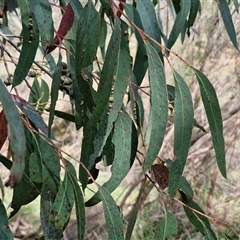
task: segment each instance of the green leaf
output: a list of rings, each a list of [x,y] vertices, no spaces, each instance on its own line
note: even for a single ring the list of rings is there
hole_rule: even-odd
[[[100,30],[100,17],[93,4],[91,0],[89,0],[87,4],[81,12],[81,13],[78,24],[76,43],[76,50],[77,48],[76,57],[76,61],[77,67],[79,62],[79,67],[82,68],[89,66],[95,60]]]
[[[185,213],[192,224],[206,237],[211,234],[211,238],[205,238],[208,239],[217,239],[212,229],[208,220],[208,218],[203,215],[198,213],[199,212],[205,214],[204,213],[203,211],[197,203],[193,201],[194,200],[189,201],[183,198],[183,202],[188,206],[185,206],[183,205]],[[190,209],[191,207],[192,209]],[[193,208],[194,210],[192,210]],[[196,211],[194,211],[195,209]],[[198,212],[196,212],[197,210]],[[206,233],[207,235],[205,235]]]
[[[177,14],[175,21],[168,40],[167,47],[169,50],[173,46],[182,30],[186,22],[187,17],[190,11],[191,3],[193,1],[186,0],[182,0],[180,4],[180,10]]]
[[[0,201],[0,239],[9,240],[13,240],[14,238],[12,233],[10,229],[9,228],[8,223],[8,219],[7,215],[6,210],[3,203],[2,202],[1,198]]]
[[[100,0],[102,6],[104,10],[104,11],[111,21],[113,18],[113,13],[110,3],[110,1],[106,0]]]
[[[224,141],[223,132],[223,128],[221,112],[217,96],[213,86],[209,80],[202,72],[198,70],[193,68],[197,78],[200,87],[201,95],[204,106],[208,120],[212,138],[213,144],[215,150],[218,167],[222,175],[226,178],[226,166]]]
[[[155,240],[164,240],[168,237],[172,235],[176,235],[178,227],[177,226],[177,222],[173,214],[166,209],[165,210],[165,214],[164,219],[160,222],[159,231],[155,234],[154,239]]]
[[[217,238],[215,234],[211,228],[208,227],[210,226],[205,226],[207,225],[203,224],[204,228],[204,236],[206,240],[217,240]]]
[[[78,239],[80,240],[84,240],[85,232],[85,226],[86,222],[85,215],[85,211],[84,200],[83,195],[78,183],[75,169],[71,163],[67,161],[68,170],[70,170],[67,173],[70,180],[71,181],[74,193],[75,203],[75,207],[77,220],[78,232]]]
[[[104,146],[111,131],[112,131],[113,125],[117,118],[120,112],[123,103],[123,99],[128,85],[131,72],[131,66],[130,68],[131,59],[129,51],[128,43],[128,35],[125,34],[125,31],[127,31],[127,25],[122,21],[122,33],[120,47],[118,51],[117,61],[115,63],[112,67],[114,71],[114,75],[112,79],[112,86],[110,92],[109,102],[105,108],[105,112],[102,116],[100,120],[98,132],[96,134],[94,140],[94,152],[91,154],[88,167],[90,168],[94,162],[97,157],[101,155]],[[106,68],[103,69],[103,74],[105,74]],[[124,71],[121,70],[124,69]]]
[[[106,222],[109,239],[122,240],[120,239],[124,240],[123,229],[123,220],[122,216],[120,212],[121,211],[116,204],[114,200],[110,194],[104,187],[98,186],[100,194],[101,200],[102,198],[104,214]]]
[[[184,192],[186,199],[190,200],[192,199],[194,194],[193,195],[193,191],[190,185],[184,176],[182,176],[180,182],[179,189]]]
[[[140,129],[140,132],[143,126],[144,120],[144,111],[143,102],[138,90],[139,90],[139,87],[137,87],[137,80],[134,74],[132,74],[130,84],[130,91],[129,91],[131,102],[131,106],[134,118],[135,121],[137,125]]]
[[[161,41],[161,32],[158,23],[155,11],[154,6],[151,0],[138,0],[136,8],[140,16],[141,21],[143,26],[143,30],[151,37],[156,40],[160,45]],[[142,60],[143,61],[141,65],[144,68],[141,70],[138,68],[142,74],[143,74],[146,69],[146,63],[147,65],[146,58],[146,53],[145,53],[143,48],[141,47],[141,51],[137,52],[137,56],[135,56],[139,58],[141,55],[140,61]],[[161,49],[155,42],[151,42],[152,46],[155,48],[158,53],[160,57],[162,62],[163,62],[163,56],[161,50]],[[134,69],[134,73],[138,79],[138,76],[137,69]],[[142,38],[139,42],[139,37],[138,39],[139,45],[140,47],[142,43]],[[142,80],[138,80],[140,86]],[[136,60],[136,63],[139,64],[139,60]],[[143,76],[140,77],[144,77],[144,74]]]
[[[235,7],[235,9],[239,14],[239,5],[238,0],[232,0]]]
[[[56,110],[54,111],[54,115],[67,121],[74,122],[75,122],[75,116],[68,113]]]
[[[143,167],[145,172],[149,169],[156,158],[162,144],[167,123],[168,109],[167,92],[165,76],[163,65],[161,60],[158,54],[154,48],[149,42],[146,42],[146,46],[148,58],[149,68],[150,93],[151,101],[150,114],[151,118],[149,119],[152,121],[147,124],[151,129],[150,137],[150,141],[144,162]]]
[[[39,183],[41,183],[43,180],[43,169],[42,165],[41,160],[38,155],[38,154],[34,152],[30,154],[29,161],[29,178],[33,181]]]
[[[105,59],[105,53],[106,41],[108,33],[107,25],[106,21],[105,21],[101,18],[100,30],[100,34],[99,45],[101,51],[102,59]]]
[[[68,173],[66,171],[65,174],[64,179],[55,198],[51,208],[51,212],[50,221],[54,224],[57,229],[65,229],[70,218],[74,202],[74,192],[71,180]]]
[[[125,240],[131,240],[132,233],[135,225],[136,223],[138,212],[139,211],[141,198],[139,197],[133,207],[131,211],[130,216],[128,221],[127,232],[126,230]]]
[[[115,152],[115,147],[113,141],[112,143],[113,133],[115,131],[112,131],[109,136],[103,149],[102,156],[102,160],[104,164],[104,165],[109,166],[113,163]]]
[[[202,132],[206,133],[206,131],[203,126],[199,125],[197,121],[194,119],[193,126],[200,129]]]
[[[50,4],[48,0],[30,0],[30,4],[36,20],[38,25],[39,30],[41,37],[41,42],[42,46],[44,49],[48,46],[52,44],[53,40],[54,32],[53,20],[52,15],[52,9]]]
[[[75,122],[75,125],[77,130],[81,128],[83,126],[84,122],[84,115],[83,96],[80,87],[78,83],[75,69],[76,69],[75,63],[76,63],[75,59],[72,54],[67,54],[67,58],[68,66],[71,76],[72,82],[74,101],[75,107],[75,116],[69,115],[68,117],[65,112],[64,115],[60,115],[60,111],[58,114],[55,110],[55,115],[59,117],[63,118],[69,121]],[[71,52],[75,54],[75,42],[73,41],[69,41],[69,44],[67,44],[68,47]],[[74,21],[72,27],[70,31],[71,36],[74,35],[73,30],[76,29],[77,25],[77,21]]]
[[[181,1],[182,0],[172,0],[172,2],[174,9],[176,13],[180,13],[179,12],[181,9],[180,5]],[[171,7],[172,7],[172,5],[168,6]]]
[[[188,30],[187,31],[189,36],[190,34],[190,27],[192,27],[197,16],[198,10],[199,12],[200,4],[200,0],[194,0],[196,1],[191,1],[191,6],[190,11],[187,22],[187,26]]]
[[[44,239],[48,240],[55,239],[63,239],[63,229],[58,229],[56,228],[54,223],[50,221],[52,205],[56,196],[55,193],[52,192],[47,183],[44,183],[41,190],[40,209],[41,224],[44,235]]]
[[[103,184],[103,187],[110,193],[114,191],[117,188],[129,171],[133,163],[135,156],[137,148],[137,137],[136,130],[133,124],[132,125],[132,120],[130,116],[125,112],[121,112],[117,120],[114,125],[114,131],[113,142],[115,145],[115,154],[113,162],[111,169],[111,173],[112,173],[111,177],[108,181]],[[86,206],[92,206],[101,201],[100,192],[97,192],[90,200],[85,203]]]
[[[2,103],[6,119],[7,119],[8,123],[9,139],[11,143],[11,150],[13,157],[13,164],[11,169],[11,173],[9,181],[10,186],[13,186],[15,184],[19,183],[22,177],[25,166],[26,141],[24,131],[24,127],[19,113],[13,101],[11,96],[3,83],[1,79],[0,80],[0,100]]]
[[[76,45],[75,47],[77,50],[75,54],[75,65],[77,66],[76,71],[76,75],[77,81],[85,102],[91,111],[95,104],[93,100],[91,83],[83,78],[82,73],[82,69],[92,64],[96,57],[96,53],[97,49],[100,30],[100,17],[98,13],[93,5],[92,1],[89,0],[88,3],[81,12],[78,24],[76,39]]]
[[[39,129],[46,135],[48,135],[48,127],[44,121],[41,115],[27,102],[23,102],[19,103],[17,101],[16,105],[20,107],[26,115],[27,118]],[[51,139],[54,139],[55,141],[55,138],[51,132]]]
[[[25,174],[19,183],[14,187],[12,200],[11,203],[11,207],[13,210],[10,214],[10,218],[12,217],[18,212],[22,205],[25,205],[29,203],[35,199],[40,193],[41,184],[37,184],[32,182],[28,177],[26,174]],[[2,155],[0,153],[0,162],[8,169],[10,169],[12,165],[12,161],[11,161]]]
[[[190,91],[187,85],[180,75],[174,70],[175,90],[175,98],[174,105],[175,109],[174,120],[174,152],[176,159],[172,164],[169,176],[169,193],[172,198],[175,195],[179,186],[181,178],[186,161],[188,153],[190,146],[193,124],[193,119],[194,114],[193,109],[193,105]]]
[[[47,83],[42,79],[41,80],[41,85],[39,82],[37,79],[38,78],[35,78],[32,87],[32,91],[33,89],[34,93],[31,91],[30,93],[29,100],[28,102],[36,105],[36,109],[41,113],[44,111],[46,105],[47,105],[49,98],[49,88]]]
[[[79,0],[71,0],[69,1],[71,5],[75,15],[78,20],[80,16],[80,14],[83,8]]]
[[[140,86],[143,79],[146,73],[147,67],[148,67],[148,63],[146,51],[144,43],[138,31],[134,28],[133,29],[134,32],[138,43],[136,57],[135,55],[135,60],[133,68],[133,72],[136,78],[136,81],[139,86]],[[130,4],[125,3],[124,6],[125,12],[126,10],[126,14],[139,28],[143,29],[143,26],[141,21],[139,12],[137,11],[135,7]]]
[[[24,80],[28,73],[31,67],[34,60],[39,43],[39,33],[36,21],[31,10],[29,1],[25,0],[19,0],[17,1],[21,12],[22,26],[22,34],[23,40],[22,47],[18,63],[14,73],[12,86],[14,87],[18,85]]]
[[[228,4],[226,0],[219,0],[217,1],[219,10],[223,21],[225,26],[225,28],[231,41],[236,49],[238,49],[238,46],[236,34],[234,26],[232,19],[232,18]]]
[[[61,77],[62,67],[61,63],[62,61],[62,57],[60,53],[57,65],[55,70],[53,74],[53,79],[51,89],[51,102],[49,111],[50,111],[49,117],[48,128],[48,135],[50,138],[51,134],[51,127],[53,123],[54,115],[55,108],[58,97],[58,93],[61,81]]]
[[[94,149],[93,141],[96,134],[97,130],[98,123],[104,111],[109,103],[109,98],[111,93],[111,89],[113,84],[113,79],[116,72],[116,67],[112,66],[117,66],[119,53],[120,53],[121,33],[120,20],[116,19],[114,30],[111,37],[106,55],[106,59],[103,66],[102,73],[99,84],[96,99],[96,106],[93,111],[91,118],[86,124],[83,131],[84,138],[82,144],[82,149],[86,150],[81,152],[81,162],[90,169],[94,165],[95,159],[90,163],[89,162],[90,155],[93,153]],[[79,174],[83,189],[86,187],[86,183],[88,178],[84,169],[80,166]]]
[[[37,155],[42,166],[40,167],[39,165],[38,169],[42,169],[42,181],[51,189],[52,193],[57,193],[59,188],[60,182],[60,162],[59,164],[60,159],[58,154],[54,148],[47,142],[40,137],[36,135],[37,142],[35,142],[35,148],[34,150]]]
[[[151,0],[137,0],[137,4],[136,8],[140,15],[141,21],[143,26],[143,30],[151,37],[155,39],[156,41],[160,43],[161,42],[160,35],[160,30],[157,21],[155,10]]]

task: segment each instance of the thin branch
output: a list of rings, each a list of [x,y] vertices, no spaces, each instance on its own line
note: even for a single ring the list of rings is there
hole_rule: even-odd
[[[4,33],[0,32],[0,36],[4,38],[8,43],[9,41],[9,44],[19,52],[21,52],[21,49],[8,38]],[[41,66],[38,62],[34,61],[33,62],[34,64],[44,72],[50,77],[53,78],[53,76],[48,70]]]

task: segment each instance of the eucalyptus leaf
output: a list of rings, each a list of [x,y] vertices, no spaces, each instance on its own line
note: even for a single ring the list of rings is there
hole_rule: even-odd
[[[123,229],[123,219],[120,213],[121,210],[119,209],[114,200],[108,191],[103,187],[99,186],[98,189],[99,187],[100,196],[103,203],[104,216],[105,216],[106,223],[109,237],[109,239],[124,240]]]
[[[21,117],[13,101],[11,96],[6,88],[3,83],[1,79],[0,80],[0,100],[3,106],[5,116],[8,122],[9,132],[9,137],[11,144],[11,151],[13,155],[13,164],[11,169],[11,173],[9,181],[8,180],[9,185],[13,187],[15,183],[16,184],[20,182],[23,175],[24,170],[25,166],[26,142],[24,131],[24,127],[22,122]]]
[[[14,73],[12,85],[14,87],[18,85],[24,80],[28,73],[33,63],[39,43],[39,33],[37,23],[30,6],[30,2],[25,0],[19,0],[17,1],[21,12],[22,28],[22,34],[23,40],[22,47],[18,63]]]
[[[110,193],[114,191],[120,184],[129,171],[133,163],[133,162],[137,148],[137,137],[136,130],[129,115],[125,112],[122,112],[119,116],[117,120],[114,125],[114,131],[113,142],[115,146],[114,157],[113,163],[111,169],[111,173],[112,173],[111,177],[108,181],[103,184],[103,187]],[[101,199],[101,193],[97,192],[91,199],[87,201],[85,205],[90,206],[97,204]]]
[[[169,176],[169,194],[172,198],[176,193],[179,186],[181,177],[185,166],[188,153],[190,146],[193,124],[194,114],[193,109],[193,105],[190,91],[187,85],[181,76],[174,70],[175,90],[175,96],[174,107],[175,111],[174,118],[174,152],[176,159],[172,164]]]
[[[0,238],[2,239],[9,240],[13,240],[14,238],[12,233],[8,225],[8,219],[6,210],[4,205],[1,199],[0,200]]]
[[[238,50],[238,46],[236,33],[232,18],[230,10],[228,4],[226,0],[218,0],[218,6],[223,22],[225,26],[225,28],[231,41],[236,49]]]
[[[150,137],[150,141],[148,146],[148,150],[143,165],[144,171],[148,170],[157,156],[158,153],[162,144],[166,127],[167,121],[168,110],[167,93],[166,83],[164,70],[162,62],[158,54],[152,45],[148,42],[146,42],[146,46],[148,58],[149,66],[150,91],[151,102],[150,113],[151,118],[149,118],[150,122],[148,122],[148,125],[151,129]]]
[[[225,147],[223,133],[223,128],[221,112],[217,96],[213,86],[209,80],[202,72],[198,70],[193,68],[193,70],[196,75],[200,88],[202,99],[208,120],[212,138],[213,144],[215,150],[217,161],[218,167],[222,175],[226,178],[226,168],[225,151]]]

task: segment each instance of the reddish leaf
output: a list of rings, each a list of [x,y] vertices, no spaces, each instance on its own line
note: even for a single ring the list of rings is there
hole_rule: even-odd
[[[46,55],[53,51],[62,41],[64,37],[70,29],[73,23],[74,19],[74,12],[72,8],[70,3],[69,2],[65,9],[65,11],[63,15],[61,20],[60,25],[57,32],[52,45],[48,46],[47,45],[46,51]]]
[[[168,167],[164,166],[166,165],[160,164],[154,164],[156,165],[152,165],[151,167],[154,177],[160,188],[161,189],[163,190],[168,187],[169,175],[169,171]]]
[[[0,149],[1,149],[7,138],[8,134],[7,122],[3,109],[0,113]]]
[[[123,3],[127,2],[125,1],[127,0],[119,0],[119,4],[118,5],[113,1],[115,0],[111,0],[111,7],[113,12],[113,16],[119,18],[121,17],[123,9],[124,9]]]

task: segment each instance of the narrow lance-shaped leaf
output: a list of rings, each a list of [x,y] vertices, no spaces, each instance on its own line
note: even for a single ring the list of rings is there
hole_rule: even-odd
[[[50,221],[51,213],[51,208],[54,201],[56,195],[51,190],[47,184],[45,183],[44,183],[41,190],[40,209],[41,224],[43,231],[44,235],[44,239],[63,239],[63,229],[58,229],[56,228],[54,223]]]
[[[56,104],[58,97],[58,93],[61,81],[61,77],[62,67],[61,63],[62,61],[62,57],[60,53],[57,65],[54,73],[53,74],[53,78],[51,90],[51,100],[49,117],[48,130],[48,135],[50,138],[51,134],[51,127],[53,123],[54,116],[54,112]]]
[[[123,219],[120,211],[121,211],[116,204],[114,200],[108,191],[103,187],[99,186],[99,190],[101,199],[103,203],[104,214],[106,222],[109,239],[118,240],[124,240],[123,229]]]
[[[13,209],[10,214],[9,218],[13,217],[19,210],[22,206],[23,205],[27,204],[34,200],[40,193],[41,184],[33,184],[29,178],[29,177],[24,174],[20,182],[15,186],[13,190],[13,194],[11,202],[11,208]],[[12,166],[12,161],[11,161],[2,155],[0,153],[0,162],[7,168],[5,169],[10,169]]]
[[[85,234],[85,226],[86,222],[85,215],[85,210],[83,194],[78,183],[78,182],[75,169],[73,165],[69,162],[67,161],[68,172],[67,173],[70,180],[71,181],[74,193],[75,203],[76,216],[77,220],[78,239],[80,240],[84,240]]]
[[[17,1],[21,12],[22,26],[22,34],[23,40],[22,47],[18,63],[14,73],[13,81],[12,86],[14,87],[18,85],[24,80],[28,73],[31,67],[35,57],[37,49],[39,45],[39,33],[37,23],[30,7],[30,5],[29,1],[23,0],[19,0]]]
[[[130,89],[129,91],[131,103],[132,112],[133,112],[134,119],[137,125],[141,132],[141,130],[142,126],[143,128],[144,116],[144,111],[143,102],[141,97],[138,91],[137,80],[134,74],[132,74],[130,82]]]
[[[83,130],[84,137],[82,147],[85,150],[81,152],[81,162],[90,169],[94,164],[94,160],[89,164],[89,159],[94,150],[94,146],[93,144],[94,138],[97,132],[97,126],[100,119],[109,102],[109,99],[113,82],[113,79],[116,72],[116,68],[112,66],[117,66],[119,53],[120,49],[121,35],[121,23],[119,19],[115,19],[115,26],[108,47],[105,60],[102,71],[102,75],[101,75],[97,93],[96,107],[94,109],[91,118],[87,123]],[[85,188],[87,177],[85,170],[80,167],[79,175],[82,183],[83,189]]]
[[[13,165],[11,169],[11,174],[9,179],[8,184],[12,187],[20,181],[22,177],[25,166],[26,143],[24,131],[24,127],[19,113],[11,97],[11,96],[3,83],[1,79],[0,80],[0,100],[2,103],[6,119],[7,119],[9,128],[9,138],[11,145],[11,151],[13,155]]]
[[[30,0],[30,4],[32,11],[33,12],[38,25],[39,30],[41,37],[42,48],[43,47],[45,50],[45,47],[52,44],[53,40],[54,30],[52,14],[52,9],[50,4],[48,0]]]
[[[139,196],[138,198],[133,206],[132,210],[131,210],[129,219],[128,220],[128,225],[125,237],[125,240],[130,240],[132,236],[133,230],[136,223],[138,213],[140,206],[140,202],[141,198]]]
[[[39,129],[46,135],[48,135],[48,127],[44,121],[42,117],[28,102],[24,101],[23,103],[19,97],[20,101],[21,102],[16,102],[16,105],[25,113],[27,118]],[[55,138],[51,132],[50,138],[55,140]]]
[[[186,214],[186,215],[190,221],[205,237],[205,239],[217,239],[212,229],[208,219],[205,215],[204,211],[201,208],[197,203],[192,200],[187,200],[184,195],[180,192],[182,201],[186,205],[183,205],[184,210]],[[211,236],[211,238],[208,238],[208,236]]]
[[[77,19],[79,19],[80,15],[81,12],[83,8],[79,0],[70,0],[70,5],[71,3],[72,8]]]
[[[113,142],[115,146],[115,154],[113,162],[111,169],[111,173],[112,173],[111,177],[107,182],[102,185],[107,191],[111,193],[117,188],[129,171],[132,165],[134,160],[137,147],[137,137],[136,130],[133,124],[130,116],[125,112],[121,112],[114,125],[114,133]],[[91,206],[97,204],[101,200],[100,196],[100,192],[98,192],[84,205]]]
[[[152,4],[151,0],[137,0],[137,6],[136,8],[140,15],[141,21],[145,32],[153,38],[160,43],[161,39],[160,38],[160,30],[158,26],[156,15],[153,4]]]
[[[191,6],[190,11],[187,22],[187,26],[188,30],[187,31],[188,35],[190,35],[190,27],[192,27],[197,16],[198,10],[199,12],[200,4],[200,0],[194,0],[196,1],[191,1]]]
[[[135,57],[135,61],[133,67],[133,72],[136,78],[136,81],[139,86],[140,86],[143,79],[146,73],[146,72],[148,65],[147,56],[145,46],[141,36],[140,35],[138,31],[134,28],[133,28],[138,44],[137,48],[137,52]],[[126,14],[130,20],[134,22],[139,28],[144,29],[141,21],[139,12],[137,10],[133,5],[125,3],[124,6],[124,7]]]
[[[144,32],[145,32],[151,37],[156,40],[160,45],[161,41],[161,32],[158,23],[155,11],[154,6],[151,0],[137,0],[137,4],[136,8],[139,14],[143,27]],[[141,47],[142,48],[138,48],[139,52],[137,52],[137,56],[135,56],[139,58],[141,55],[142,65],[143,69],[139,69],[142,74],[143,74],[146,69],[146,58],[144,50],[142,45],[142,41],[138,37],[139,47]],[[161,50],[158,45],[154,42],[151,42],[151,45],[154,46],[160,57],[162,62],[163,62],[163,58]],[[137,73],[134,65],[134,72],[136,76],[137,77],[138,77],[138,73]],[[137,19],[138,21],[138,16],[139,15],[134,12]],[[140,65],[137,58],[136,62]],[[138,81],[140,86],[141,81],[142,80]]]
[[[217,96],[213,86],[209,80],[202,72],[198,70],[193,68],[193,70],[195,73],[200,87],[201,95],[204,106],[208,120],[211,133],[212,139],[217,161],[218,167],[222,175],[226,178],[226,168],[225,151],[225,147],[223,133],[223,128],[221,112]]]
[[[58,229],[65,229],[68,222],[70,218],[74,202],[74,192],[72,183],[67,172],[65,172],[65,175],[62,183],[57,194],[51,207],[50,220],[55,226]]]
[[[179,186],[182,174],[185,166],[188,153],[190,146],[194,117],[192,98],[191,97],[190,91],[187,85],[180,75],[174,70],[175,90],[175,97],[174,106],[175,110],[174,119],[174,153],[176,157],[175,161],[173,162],[170,170],[169,183],[169,193],[172,198],[175,195]]]
[[[238,49],[238,45],[237,40],[236,33],[232,19],[232,18],[228,4],[226,0],[219,0],[217,1],[219,10],[227,32],[230,39],[236,49]]]
[[[166,83],[164,70],[162,62],[157,52],[152,45],[148,42],[146,42],[146,46],[148,58],[149,68],[150,93],[151,101],[150,113],[151,118],[149,119],[152,121],[147,124],[151,128],[150,139],[148,149],[145,160],[143,166],[145,172],[150,168],[158,153],[162,144],[166,127],[167,122],[168,106],[168,101]]]
[[[154,239],[155,240],[164,240],[168,237],[172,235],[176,235],[177,233],[177,223],[176,219],[172,213],[167,210],[169,209],[165,209],[165,214],[164,219],[160,222],[159,231],[155,234]]]
[[[95,104],[93,98],[91,90],[92,86],[90,85],[89,81],[84,79],[82,75],[82,69],[92,64],[96,57],[96,53],[98,45],[99,34],[100,30],[100,17],[93,4],[90,0],[88,2],[82,11],[79,19],[78,24],[76,40],[76,48],[77,50],[75,54],[76,66],[77,66],[76,71],[76,76],[79,87],[84,98],[85,103],[91,111]]]
[[[187,0],[182,0],[180,4],[180,10],[177,14],[175,21],[168,40],[167,48],[169,48],[169,49],[173,46],[177,39],[183,28],[186,23],[186,19],[190,11],[191,3],[191,1]]]
[[[239,13],[239,5],[238,0],[233,0],[234,6],[235,6],[235,10]]]
[[[13,240],[14,238],[12,233],[8,225],[8,219],[6,210],[4,204],[3,205],[1,198],[0,201],[0,239]]]
[[[56,150],[47,142],[37,135],[36,137],[37,141],[35,144],[36,144],[35,149],[36,154],[38,155],[39,161],[41,161],[43,174],[42,172],[42,174],[43,182],[48,186],[52,193],[57,193],[59,188],[60,182],[60,162],[59,164],[60,159],[58,154]]]
[[[120,48],[118,54],[116,63],[113,67],[115,71],[112,82],[111,95],[110,93],[109,102],[105,108],[105,112],[102,116],[100,120],[99,129],[94,139],[94,151],[92,155],[91,153],[89,167],[93,164],[95,160],[101,153],[109,135],[113,128],[113,124],[116,120],[120,112],[123,103],[123,99],[128,85],[131,72],[131,66],[130,68],[131,59],[129,51],[128,43],[128,34],[124,34],[128,26],[122,21],[122,32]],[[104,71],[107,69],[105,68],[102,70]]]
[[[47,105],[49,98],[49,88],[47,83],[46,83],[42,78],[40,82],[37,78],[35,78],[32,85],[32,89],[34,92],[34,93],[32,92],[30,93],[28,101],[30,104],[34,104],[35,108],[36,108],[40,114],[44,111],[46,105]]]
[[[68,34],[69,40],[67,41],[65,42],[66,46],[70,51],[70,52],[74,54],[67,53],[67,62],[69,71],[71,75],[73,94],[73,98],[75,109],[75,113],[74,120],[77,131],[78,130],[83,126],[84,122],[84,106],[82,90],[79,85],[78,82],[76,74],[76,57],[75,59],[76,53],[76,41],[74,40],[70,40],[71,39],[76,39],[78,24],[78,20],[75,18],[72,26]],[[91,98],[91,96],[88,97]]]

